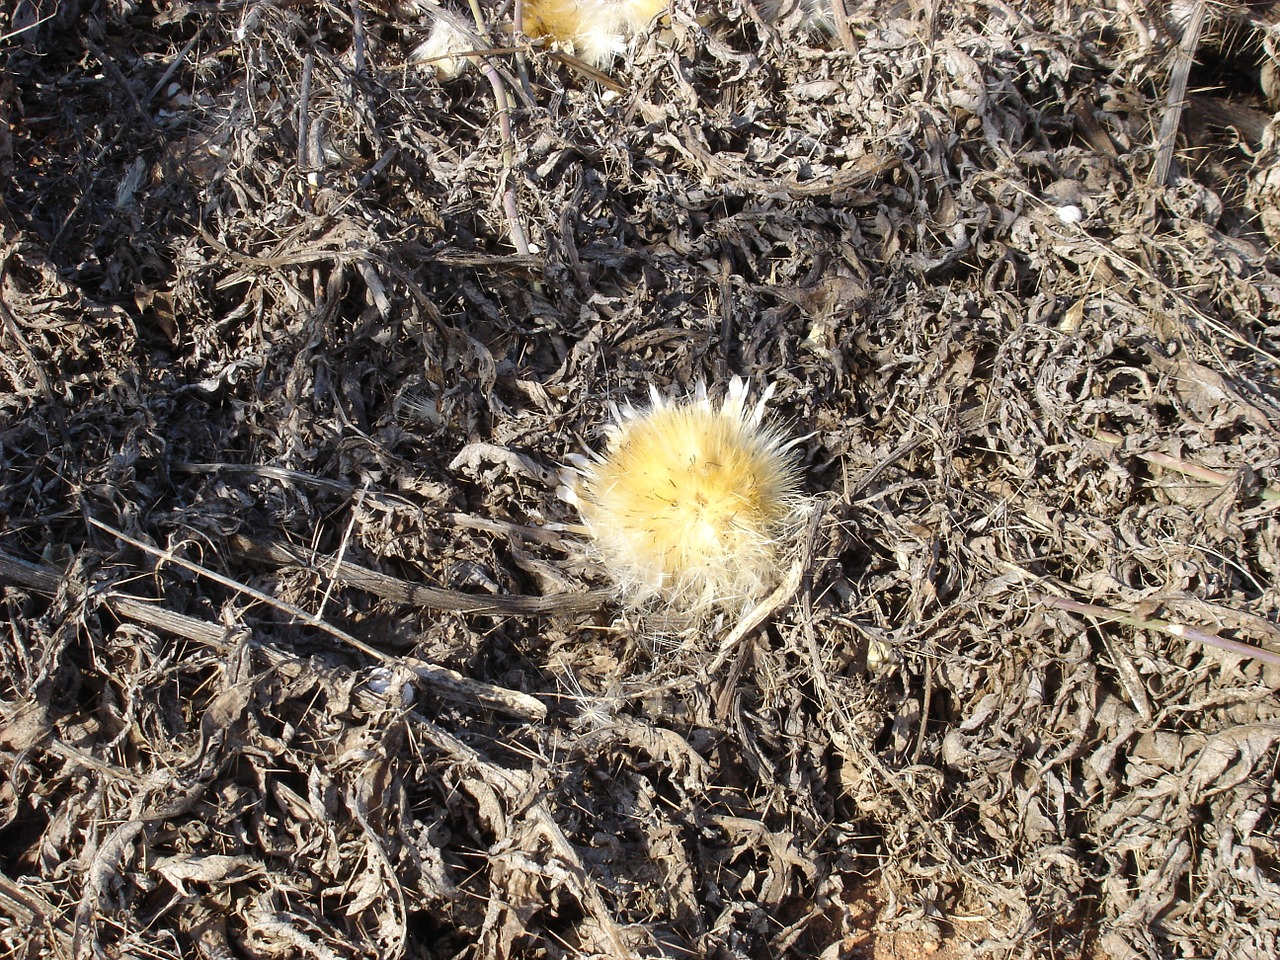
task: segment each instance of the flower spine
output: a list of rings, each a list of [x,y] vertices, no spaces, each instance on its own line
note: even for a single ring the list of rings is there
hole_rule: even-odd
[[[764,422],[764,406],[773,393],[770,387],[753,406],[748,406],[746,381],[734,377],[720,406],[713,405],[701,384],[690,401],[669,401],[652,389],[650,407],[615,410],[615,422],[607,427],[604,452],[576,459],[569,499],[576,504],[601,560],[618,585],[622,599],[637,607],[665,606],[670,612],[696,619],[716,609],[742,610],[776,586],[802,504],[794,445],[778,429]]]

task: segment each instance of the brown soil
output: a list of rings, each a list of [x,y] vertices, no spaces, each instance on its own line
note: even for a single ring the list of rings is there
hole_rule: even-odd
[[[202,958],[851,957],[1270,957],[1280,955],[1280,700],[1280,204],[1270,3],[845,3],[848,32],[766,21],[750,2],[682,3],[602,77],[549,50],[504,43],[500,5],[481,0],[498,52],[447,85],[409,57],[431,18],[411,3],[16,1],[0,9],[0,663],[0,942],[5,956]],[[778,566],[780,589],[760,609],[690,628],[624,609],[557,487],[569,458],[598,446],[612,406],[706,387],[719,397],[735,375],[775,387],[768,414],[795,438],[814,524]]]

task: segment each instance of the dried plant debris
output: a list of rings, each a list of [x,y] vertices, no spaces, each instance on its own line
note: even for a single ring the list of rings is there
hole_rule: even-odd
[[[215,958],[862,957],[910,937],[948,956],[1270,957],[1280,954],[1280,592],[1280,259],[1276,257],[1275,6],[1269,3],[838,3],[830,30],[799,7],[680,0],[598,69],[510,32],[510,9],[481,0],[487,47],[452,81],[412,57],[435,23],[423,4],[10,4],[0,15],[0,523],[0,943],[6,956]],[[767,412],[794,452],[807,519],[767,577],[773,592],[655,650],[555,489],[566,464],[604,444],[610,410],[707,389],[722,398],[735,376],[774,391]]]

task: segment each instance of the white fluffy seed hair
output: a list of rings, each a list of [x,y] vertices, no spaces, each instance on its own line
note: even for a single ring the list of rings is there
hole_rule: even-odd
[[[468,65],[468,59],[460,54],[485,49],[488,45],[478,34],[473,24],[460,16],[432,5],[422,5],[425,11],[430,13],[434,23],[431,33],[426,40],[416,46],[410,56],[410,62],[427,63],[434,71],[441,82],[451,81],[462,75]]]
[[[712,404],[702,383],[691,398],[673,402],[651,387],[649,407],[614,409],[614,422],[605,427],[605,449],[592,455],[574,457],[565,498],[576,505],[600,559],[616,583],[621,599],[637,609],[662,610],[694,621],[716,610],[740,611],[767,594],[778,582],[807,500],[801,493],[795,443],[765,420],[765,407],[774,390],[768,387],[753,405],[748,402],[748,382],[734,377],[721,404]]]

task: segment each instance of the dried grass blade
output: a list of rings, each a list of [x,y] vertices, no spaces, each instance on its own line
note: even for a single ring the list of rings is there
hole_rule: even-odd
[[[176,565],[284,612],[308,625],[325,632],[362,653],[387,665],[404,664],[441,696],[463,703],[479,703],[488,708],[535,720],[546,718],[546,705],[529,695],[472,679],[450,669],[413,658],[392,656],[315,616],[299,606],[279,599],[168,552],[156,548],[91,517],[87,519],[91,525],[165,562]]]
[[[1226,486],[1232,482],[1232,478],[1225,474],[1160,452],[1139,452],[1135,455],[1147,462],[1217,486]],[[1118,445],[1124,441],[1122,436],[1099,428],[1094,432],[1097,439],[1107,444]],[[1259,493],[1261,500],[1280,501],[1280,489],[1270,486],[1264,486]]]
[[[1153,630],[1213,647],[1238,655],[1252,658],[1265,663],[1280,665],[1280,654],[1243,643],[1223,638],[1196,628],[1156,618],[1144,618],[1132,616],[1109,607],[1077,601],[1067,598],[1037,595],[1036,599],[1046,606],[1066,611],[1116,622],[1143,629]]]

